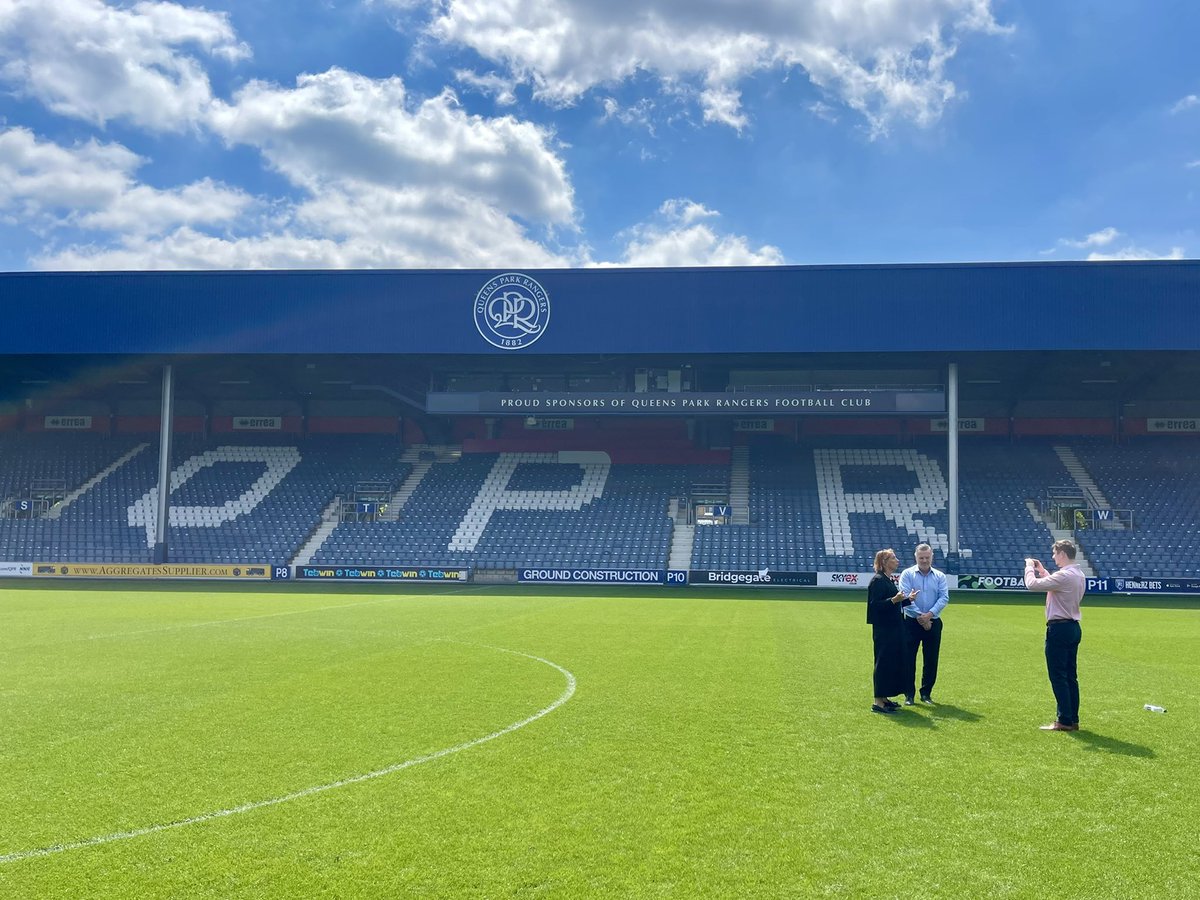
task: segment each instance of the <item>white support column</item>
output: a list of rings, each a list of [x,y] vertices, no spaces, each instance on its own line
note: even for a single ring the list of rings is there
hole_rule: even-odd
[[[173,418],[173,365],[167,363],[163,370],[160,431],[160,453],[158,483],[159,489],[152,561],[159,564],[168,562],[167,531],[170,487],[169,483]]]
[[[948,483],[948,548],[956,557],[959,551],[958,520],[959,479],[958,438],[958,371],[956,363],[949,363],[948,367],[947,386]]]

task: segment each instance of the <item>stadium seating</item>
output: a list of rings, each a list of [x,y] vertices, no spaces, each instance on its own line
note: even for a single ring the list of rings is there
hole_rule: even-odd
[[[1081,443],[1073,449],[1113,508],[1131,512],[1133,528],[1098,528],[1081,532],[1080,540],[1101,575],[1121,576],[1195,577],[1200,569],[1196,551],[1200,548],[1200,456],[1193,440],[1162,438],[1120,445],[1103,442]]]
[[[751,455],[750,524],[696,529],[694,568],[775,569],[786,571],[871,571],[875,550],[893,546],[905,561],[917,543],[928,542],[935,550],[935,565],[944,566],[948,540],[948,487],[944,475],[947,468],[944,445],[930,442],[915,448],[875,448],[843,445],[804,448],[756,446]],[[1025,503],[1042,495],[1046,486],[1070,480],[1049,444],[1035,444],[1019,447],[978,439],[960,454],[959,544],[970,551],[962,566],[976,572],[999,574],[1017,572],[1026,554],[1043,553],[1050,537],[1047,527],[1032,517]]]
[[[716,464],[561,462],[554,452],[469,453],[434,463],[393,521],[341,522],[317,548],[311,562],[320,565],[403,565],[508,570],[529,567],[666,568],[674,529],[669,504],[695,484],[729,484],[730,466]],[[946,448],[939,438],[902,446],[846,439],[811,445],[755,443],[749,457],[749,524],[696,527],[690,567],[697,569],[868,572],[876,549],[893,546],[905,561],[920,540],[934,545],[936,565],[945,566],[949,522]],[[169,554],[172,562],[281,564],[292,560],[316,531],[334,498],[362,480],[399,485],[411,470],[393,436],[250,436],[216,439],[182,436],[175,441]],[[153,552],[158,454],[156,441],[124,435],[0,434],[0,501],[21,496],[35,480],[56,480],[64,486],[62,501],[46,515],[0,519],[0,559],[35,562],[149,562]],[[1077,440],[1068,443],[1114,507],[1131,512],[1134,528],[1097,528],[1080,533],[1081,543],[1099,576],[1195,577],[1200,510],[1200,457],[1175,442],[1149,439],[1123,444]],[[1072,483],[1051,439],[1014,442],[974,436],[960,441],[959,571],[1015,575],[1028,554],[1046,555],[1051,532],[1028,509],[1053,486]]]
[[[1053,538],[1048,527],[1030,513],[1026,503],[1038,503],[1049,487],[1070,483],[1070,476],[1048,442],[1031,441],[1015,444],[1002,440],[975,437],[960,442],[960,496],[959,525],[960,547],[969,548],[972,554],[961,563],[962,570],[982,574],[1021,574],[1025,557],[1035,555],[1049,562],[1049,548]],[[946,465],[944,445],[938,454],[939,464]]]
[[[175,441],[171,523],[166,536],[172,563],[257,563],[269,565],[287,561],[320,521],[322,512],[335,496],[349,490],[357,480],[402,479],[408,467],[398,462],[399,448],[388,438],[311,438],[301,443],[279,438],[240,439],[237,443],[182,437]],[[149,443],[47,518],[0,520],[0,558],[23,561],[145,563],[152,559],[157,500],[158,444]],[[45,442],[27,442],[43,452],[42,473],[64,473],[76,487],[121,459],[131,442],[76,438],[49,448]]]
[[[491,569],[515,569],[527,567],[666,568],[672,525],[668,512],[669,501],[686,493],[689,483],[698,480],[725,480],[728,470],[710,465],[586,465],[557,463],[555,454],[526,452],[498,454],[468,454],[455,463],[435,465],[405,506],[399,523],[344,523],[337,528],[311,561],[315,564],[400,564]]]

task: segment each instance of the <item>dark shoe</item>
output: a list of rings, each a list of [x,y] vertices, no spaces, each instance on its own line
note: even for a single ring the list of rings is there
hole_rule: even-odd
[[[888,709],[895,710],[899,708],[899,704],[889,699],[887,699],[884,704]]]
[[[872,703],[871,708],[871,712],[882,714],[891,715],[896,713],[896,709],[877,705]]]
[[[1040,726],[1040,730],[1051,731],[1073,732],[1079,730],[1079,725],[1069,725],[1056,721],[1054,722]]]
[[[904,706],[914,706],[914,699],[912,695],[905,695]]]
[[[923,693],[920,697],[921,702],[930,705],[934,705],[931,696],[927,693]]]

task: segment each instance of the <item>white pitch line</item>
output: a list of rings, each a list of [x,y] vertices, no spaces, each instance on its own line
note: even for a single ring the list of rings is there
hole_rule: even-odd
[[[175,821],[51,846],[0,855],[0,864],[46,856],[184,827],[284,803],[316,794],[378,778],[451,755],[480,745],[519,730],[558,709],[572,697],[576,689],[576,678],[570,671],[547,659],[518,651],[481,644],[468,644],[527,658],[544,664],[560,672],[566,679],[567,685],[564,691],[554,702],[535,713],[488,735],[425,755],[394,764],[381,769],[293,792],[277,797],[260,800]]]

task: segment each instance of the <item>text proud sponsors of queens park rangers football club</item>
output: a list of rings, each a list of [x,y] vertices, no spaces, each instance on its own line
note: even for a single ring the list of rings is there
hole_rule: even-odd
[[[476,296],[473,306],[474,321],[481,336],[490,344],[503,350],[518,350],[530,346],[544,334],[550,318],[550,306],[548,294],[538,281],[524,274],[511,272],[495,276],[485,283]]]

